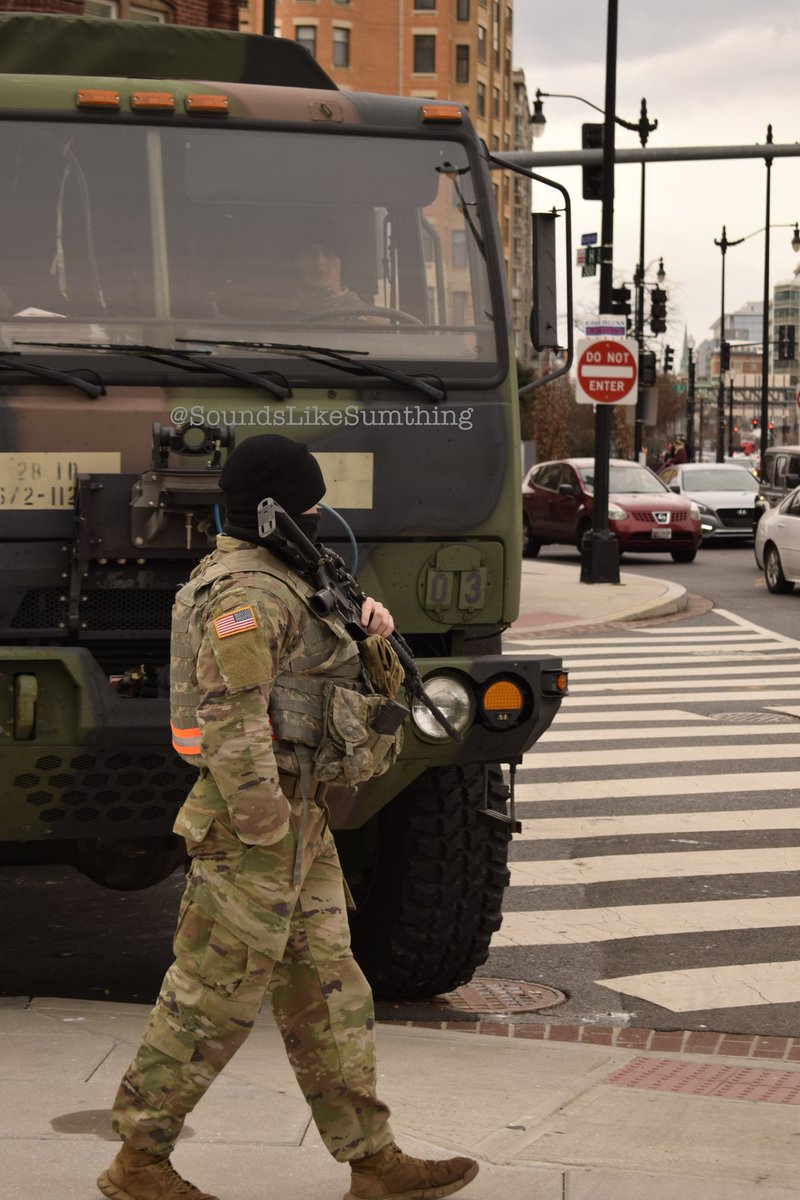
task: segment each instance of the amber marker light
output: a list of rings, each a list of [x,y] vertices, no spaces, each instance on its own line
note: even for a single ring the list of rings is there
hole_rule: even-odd
[[[420,112],[423,122],[441,122],[460,123],[464,120],[460,108],[450,105],[429,105],[421,105]]]
[[[164,92],[146,91],[144,92],[134,92],[131,96],[131,109],[136,110],[150,110],[175,111],[175,98],[173,94]]]
[[[495,729],[510,728],[515,726],[521,718],[526,701],[522,688],[512,680],[507,678],[499,678],[488,684],[482,694],[480,702],[483,718],[483,723]]]
[[[78,89],[76,97],[76,103],[79,108],[103,108],[120,110],[120,93],[112,90],[90,89]]]
[[[229,100],[227,96],[216,94],[192,94],[187,96],[185,101],[186,111],[190,113],[223,115],[229,112]]]

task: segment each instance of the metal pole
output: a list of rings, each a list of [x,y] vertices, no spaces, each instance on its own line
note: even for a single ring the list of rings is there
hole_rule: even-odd
[[[581,581],[589,583],[619,583],[619,556],[618,543],[608,528],[609,469],[611,439],[611,406],[597,404],[595,416],[595,475],[593,505],[594,528],[585,539],[581,552]],[[601,231],[599,305],[601,313],[611,312],[613,277],[613,244],[616,76],[618,0],[608,0],[604,139],[603,150],[602,213]]]
[[[725,335],[725,265],[727,245],[726,229],[723,225],[722,237],[720,241],[715,243],[720,246],[722,267],[721,274],[721,315],[719,349],[719,372],[717,414],[717,439],[716,462],[722,462],[724,458],[724,379]]]
[[[733,452],[733,435],[734,417],[733,413],[734,397],[734,390],[733,373],[731,372],[729,383],[728,406],[728,456],[732,458]]]
[[[276,0],[263,0],[263,35],[274,36]]]
[[[762,335],[761,394],[760,417],[761,436],[760,447],[762,456],[769,444],[769,404],[768,381],[769,357],[769,297],[770,275],[770,221],[772,156],[765,156],[766,174],[766,203],[763,300]],[[771,123],[767,130],[767,143],[771,144],[773,139]]]
[[[693,347],[689,347],[688,356],[687,412],[686,447],[688,462],[693,462],[695,458],[694,420],[695,412],[695,368]]]
[[[639,346],[640,357],[644,348],[645,228],[646,165],[643,160],[641,167],[639,259],[634,282],[636,289],[636,322],[635,333]],[[644,440],[643,433],[645,392],[640,383],[637,389],[637,398],[634,428],[634,460],[638,461]],[[658,121],[648,122],[646,98],[641,101],[640,119],[638,125],[640,143],[643,148],[648,141],[649,133],[657,128]]]
[[[636,289],[636,322],[635,335],[639,345],[640,358],[644,345],[644,279],[645,247],[645,213],[646,165],[643,161],[641,166],[639,258],[634,282]],[[638,462],[643,442],[643,427],[645,394],[640,379],[637,388],[637,397],[634,430],[634,444],[633,448],[634,460]]]

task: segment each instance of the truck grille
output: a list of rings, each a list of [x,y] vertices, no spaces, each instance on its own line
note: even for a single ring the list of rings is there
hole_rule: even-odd
[[[169,631],[175,588],[159,589],[130,587],[110,588],[89,588],[82,593],[79,609],[80,628],[92,631]],[[66,623],[67,597],[62,588],[47,587],[27,589],[11,623],[11,628],[19,630],[35,630],[64,628]]]
[[[169,749],[160,754],[151,749],[130,748],[123,752],[48,753],[31,758],[29,765],[13,778],[13,789],[34,811],[37,822],[52,828],[56,836],[94,836],[123,828],[126,833],[169,832],[176,810],[182,803],[196,776],[195,769],[185,764]]]

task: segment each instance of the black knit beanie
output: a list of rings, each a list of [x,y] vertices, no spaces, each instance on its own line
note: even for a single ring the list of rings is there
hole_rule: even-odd
[[[221,472],[220,482],[225,508],[224,530],[239,536],[251,535],[253,541],[258,537],[257,507],[262,498],[271,497],[291,516],[296,517],[320,501],[327,489],[318,463],[306,446],[279,435],[268,434],[251,437],[237,446],[230,454]]]

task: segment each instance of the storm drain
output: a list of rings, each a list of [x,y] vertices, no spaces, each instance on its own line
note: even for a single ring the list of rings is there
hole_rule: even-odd
[[[683,1063],[672,1060],[637,1058],[609,1076],[604,1082],[613,1086],[727,1099],[800,1105],[800,1072],[699,1063]]]
[[[791,715],[761,710],[757,712],[733,712],[713,714],[712,720],[719,723],[740,724],[776,724],[780,723],[797,724],[798,718]]]
[[[462,1014],[510,1014],[532,1012],[562,1004],[567,998],[565,994],[553,988],[536,983],[482,977],[475,979],[451,992],[434,997],[428,1003],[446,1018],[446,1011]]]

